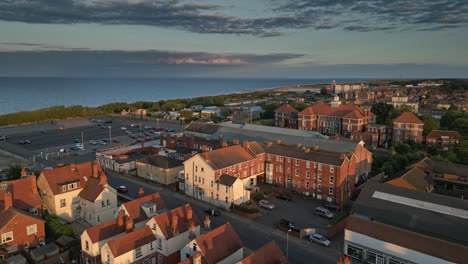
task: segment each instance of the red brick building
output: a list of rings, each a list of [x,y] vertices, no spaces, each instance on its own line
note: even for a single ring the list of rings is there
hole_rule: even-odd
[[[12,195],[13,203],[13,207],[24,211],[40,217],[42,216],[42,199],[39,194],[37,187],[36,181],[36,177],[33,172],[30,177],[26,177],[26,171],[23,169],[21,173],[21,178],[17,180],[9,181],[5,181],[0,183],[0,209],[3,204],[6,194],[9,193]]]
[[[297,120],[298,120],[297,116],[298,110],[288,104],[285,104],[274,110],[275,114],[275,126],[281,127],[292,128],[297,129],[298,127]]]
[[[374,134],[377,134],[378,140],[377,139],[377,144],[378,148],[380,146],[387,147],[390,142],[392,139],[392,133],[393,129],[391,126],[375,124],[368,124],[366,128],[366,132]]]
[[[366,132],[351,132],[351,134],[350,138],[354,140],[362,140],[365,144],[365,145],[370,147],[373,149],[377,148],[379,145],[379,138],[378,134],[374,133]]]
[[[448,150],[453,148],[456,144],[458,144],[461,137],[461,136],[458,132],[454,131],[434,130],[433,129],[426,137],[426,145],[441,145],[444,150]]]
[[[409,112],[405,112],[393,120],[393,141],[403,141],[410,140],[418,143],[422,143],[422,137],[423,127],[424,123],[417,117],[413,113]]]

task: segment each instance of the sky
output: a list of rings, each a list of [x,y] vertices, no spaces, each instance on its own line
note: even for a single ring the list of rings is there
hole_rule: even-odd
[[[66,76],[81,77],[168,77],[291,78],[401,78],[468,78],[468,0],[230,0],[201,0],[197,1],[177,0],[0,0],[0,76],[15,77],[29,76],[58,77]]]

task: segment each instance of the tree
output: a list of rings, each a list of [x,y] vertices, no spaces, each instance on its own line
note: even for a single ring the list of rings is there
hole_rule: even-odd
[[[421,118],[421,119],[424,123],[423,130],[423,135],[427,135],[429,133],[433,130],[437,130],[439,128],[439,124],[429,115],[423,115]]]
[[[457,118],[450,127],[454,130],[458,132],[462,135],[464,136],[468,135],[468,118]]]
[[[322,96],[328,96],[328,89],[327,91],[326,87],[322,87],[324,88],[321,88],[320,92]]]
[[[224,107],[226,108],[223,108],[221,112],[222,116],[226,117],[232,115],[232,110],[230,108]]]
[[[184,110],[180,112],[180,117],[182,117],[186,119],[188,119],[192,118],[192,112],[188,110]]]
[[[6,178],[7,176],[8,180],[12,180],[19,179],[21,176],[22,167],[19,165],[10,165],[6,174]]]
[[[394,109],[393,105],[388,104],[381,102],[374,104],[371,109],[371,112],[375,114],[376,116],[376,123],[379,124],[387,125],[391,125],[391,120],[390,115],[393,109]]]

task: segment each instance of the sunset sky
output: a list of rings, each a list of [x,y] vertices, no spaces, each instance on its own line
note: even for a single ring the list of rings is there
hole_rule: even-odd
[[[209,0],[193,1],[169,0],[1,0],[0,5],[0,76],[159,77],[249,77],[314,78],[329,77],[382,78],[417,77],[468,77],[468,2],[464,0],[370,0],[366,1],[322,0]]]

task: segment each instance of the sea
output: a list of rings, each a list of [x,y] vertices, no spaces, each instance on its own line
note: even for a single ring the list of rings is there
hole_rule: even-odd
[[[70,78],[0,77],[0,115],[15,112],[33,110],[58,105],[71,106],[69,105],[99,106],[107,103],[118,102],[155,101],[168,99],[189,98],[236,93],[240,93],[244,90],[254,90],[311,84],[330,84],[334,79],[253,78],[164,78]],[[351,79],[342,79],[336,78],[337,83],[366,81],[366,79],[355,78]]]

